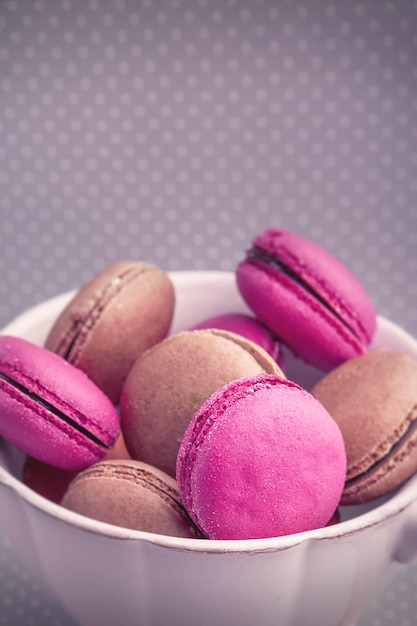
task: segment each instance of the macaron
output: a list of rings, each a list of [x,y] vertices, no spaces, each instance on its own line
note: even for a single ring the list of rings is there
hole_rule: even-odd
[[[346,505],[364,503],[385,495],[406,481],[417,469],[417,362],[408,355],[386,349],[380,348],[344,363],[326,375],[311,389],[311,393],[320,401],[339,425],[345,442],[347,457],[347,475],[341,503]]]
[[[50,331],[45,343],[45,347],[61,356],[73,365],[85,372],[108,396],[114,404],[118,403],[122,387],[128,372],[136,359],[144,351],[165,337],[168,333],[172,320],[175,303],[174,287],[167,273],[157,266],[139,261],[127,260],[112,264],[97,274],[80,289],[58,317]]]
[[[34,458],[65,470],[79,470],[101,459],[114,444],[120,432],[120,418],[114,406],[103,392],[80,370],[68,363],[61,357],[22,338],[2,335],[0,339],[0,435],[13,445]]]
[[[61,502],[62,506],[72,511],[99,521],[131,529],[179,537],[196,537],[196,530],[181,501],[175,480],[157,469],[141,462],[129,460],[112,460],[100,462],[78,474],[70,484]]]
[[[343,489],[346,471],[346,457],[342,435],[336,423],[323,406],[308,392],[294,382],[272,375],[264,374],[231,382],[213,393],[196,413],[186,430],[179,449],[176,472],[180,494],[185,507],[198,528],[210,539],[225,540],[250,539],[280,536],[309,530],[325,526],[335,513]]]
[[[120,407],[121,423],[127,449],[132,457],[158,467],[170,475],[175,476],[176,457],[181,439],[188,424],[195,412],[213,391],[234,379],[266,372],[284,376],[282,371],[272,357],[258,345],[237,334],[221,329],[185,330],[170,336],[148,350],[136,361],[127,378],[121,394]]]
[[[276,361],[283,370],[284,368],[284,361],[281,349],[281,345],[274,333],[261,322],[252,316],[241,313],[228,313],[206,318],[195,325],[190,330],[197,329],[214,328],[226,330],[237,333],[259,345]]]
[[[237,287],[245,302],[260,320],[275,332],[278,337],[299,357],[321,369],[327,371],[347,360],[366,352],[376,330],[376,313],[372,303],[363,287],[345,266],[326,250],[312,241],[297,234],[277,228],[271,228],[260,233],[253,240],[251,247],[236,269]]]

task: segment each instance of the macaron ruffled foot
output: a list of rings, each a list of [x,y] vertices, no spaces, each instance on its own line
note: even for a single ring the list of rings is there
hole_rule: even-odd
[[[132,460],[110,460],[97,463],[77,475],[70,484],[62,500],[62,506],[78,513],[99,521],[135,530],[166,535],[190,538],[197,537],[197,532],[182,503],[175,480],[161,471],[147,464]]]
[[[3,335],[0,338],[0,435],[20,450],[40,461],[67,470],[80,470],[103,458],[108,450],[113,447],[120,432],[120,418],[114,406],[107,397],[86,374],[66,361],[61,356],[21,338]]]
[[[405,354],[381,348],[346,362],[326,375],[310,391],[326,408],[338,424],[344,438],[347,455],[347,477],[340,504],[358,504],[371,501],[388,493],[406,481],[417,469],[417,361]]]

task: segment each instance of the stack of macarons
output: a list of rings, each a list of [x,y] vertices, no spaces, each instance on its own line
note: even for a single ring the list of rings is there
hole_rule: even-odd
[[[0,336],[0,435],[26,454],[22,480],[36,491],[75,512],[108,523],[154,533],[210,539],[252,539],[296,533],[332,524],[337,507],[372,500],[394,489],[417,471],[417,447],[413,428],[417,413],[417,361],[386,349],[370,350],[377,319],[371,300],[354,276],[332,255],[312,241],[294,233],[274,228],[258,234],[236,270],[236,286],[251,315],[228,311],[217,317],[207,317],[188,329],[171,333],[176,296],[169,274],[147,262],[123,261],[105,268],[79,289],[53,325],[43,348],[16,337]],[[320,370],[320,379],[309,390],[286,374],[285,351]]]

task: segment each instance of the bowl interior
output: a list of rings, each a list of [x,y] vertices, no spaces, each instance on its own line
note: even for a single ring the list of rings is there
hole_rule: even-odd
[[[0,439],[0,482],[12,489],[18,498],[22,498],[41,511],[67,523],[109,536],[127,538],[145,539],[163,545],[191,550],[217,551],[268,550],[285,548],[299,542],[308,537],[332,537],[351,532],[378,522],[398,512],[417,498],[417,477],[412,478],[400,489],[386,497],[365,505],[340,507],[341,523],[321,529],[280,538],[234,541],[212,541],[174,538],[121,528],[98,522],[68,511],[38,495],[20,482],[24,456],[17,450]],[[174,272],[170,274],[177,294],[176,307],[171,334],[190,327],[205,318],[221,313],[239,312],[250,313],[236,289],[234,274],[225,272],[190,272]],[[42,345],[54,320],[75,292],[68,292],[38,305],[21,315],[4,328],[2,333],[20,336]],[[371,347],[384,347],[404,352],[417,359],[417,342],[409,335],[390,321],[379,317],[376,336]],[[294,356],[290,351],[283,349],[287,376],[308,389],[324,374]],[[0,507],[3,492],[0,488]]]

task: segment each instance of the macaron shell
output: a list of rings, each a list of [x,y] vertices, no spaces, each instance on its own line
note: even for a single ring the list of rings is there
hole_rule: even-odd
[[[102,458],[108,448],[112,447],[120,431],[120,419],[112,403],[84,373],[68,363],[59,356],[45,349],[20,338],[3,335],[0,339],[0,372],[18,383],[29,392],[22,392],[0,376],[0,432],[9,442],[29,455],[47,463],[64,469],[75,470],[80,469]],[[97,443],[52,411],[48,405],[52,406],[101,441],[103,445]]]
[[[248,315],[237,313],[229,313],[216,316],[205,319],[191,328],[193,329],[216,328],[234,332],[243,336],[252,341],[263,348],[279,365],[283,369],[284,365],[282,357],[280,353],[280,344],[273,332],[257,319]]]
[[[170,329],[175,303],[174,288],[167,274],[160,268],[151,264],[133,261],[121,261],[106,268],[85,284],[77,293],[56,321],[45,342],[46,347],[62,356],[71,363],[86,373],[108,396],[116,405],[119,401],[121,389],[130,368],[141,353],[165,337]]]
[[[377,349],[340,366],[323,378],[312,390],[313,395],[319,399],[338,423],[345,441],[348,462],[347,479],[342,498],[342,504],[355,504],[370,501],[387,493],[401,484],[417,470],[417,362],[407,355],[383,349]]]
[[[261,375],[251,378],[234,381],[213,394],[198,411],[185,432],[178,455],[176,474],[182,499],[191,517],[204,534],[213,539],[244,539],[279,536],[324,526],[334,514],[343,488],[346,468],[346,460],[343,441],[337,425],[320,403],[295,383],[272,376]]]
[[[127,448],[133,458],[147,462],[174,476],[178,447],[185,430],[195,412],[211,393],[226,383],[237,378],[265,372],[285,376],[276,362],[259,346],[237,334],[218,329],[181,331],[164,340],[143,354],[136,362],[129,374],[122,392],[120,406],[122,428]]]
[[[62,500],[62,506],[73,511],[100,521],[127,528],[179,537],[196,537],[195,529],[184,508],[179,495],[176,481],[157,469],[140,462],[139,461],[102,461],[78,474],[69,486]]]
[[[244,260],[237,266],[236,279],[238,288],[243,298],[256,315],[268,326],[297,354],[321,368],[327,370],[354,356],[365,352],[374,334],[376,327],[376,312],[364,289],[356,279],[337,259],[313,242],[295,234],[277,229],[269,229],[253,240],[253,244],[274,257],[279,258],[290,270],[290,275],[256,260]],[[309,290],[297,281],[297,277],[309,285]]]

